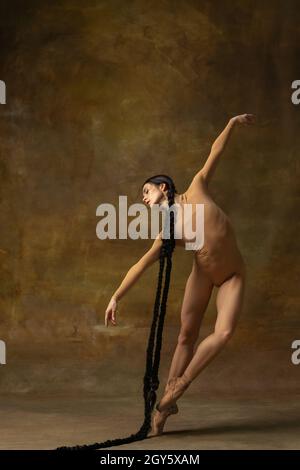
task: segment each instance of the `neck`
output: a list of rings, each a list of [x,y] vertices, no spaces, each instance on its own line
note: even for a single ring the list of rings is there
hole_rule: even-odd
[[[174,197],[174,201],[175,205],[177,203],[179,203],[179,195],[175,195]],[[161,204],[161,205],[166,206],[168,205],[168,201],[166,197]]]

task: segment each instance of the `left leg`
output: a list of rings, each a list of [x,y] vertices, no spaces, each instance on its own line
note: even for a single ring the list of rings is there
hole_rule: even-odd
[[[217,310],[218,314],[214,332],[203,340],[199,345],[192,359],[180,379],[175,380],[171,391],[164,396],[160,402],[160,410],[164,410],[173,404],[180,397],[187,387],[199,374],[222,349],[232,335],[237,323],[242,308],[244,296],[245,278],[245,273],[243,269],[241,272],[235,274],[221,284],[218,291],[216,301]]]
[[[185,375],[189,380],[193,380],[209,363],[220,351],[225,345],[231,337],[235,329],[239,317],[241,313],[243,303],[245,282],[245,273],[236,273],[222,284],[219,288],[216,299],[217,315],[217,319],[214,332],[202,341],[199,345],[191,362],[185,371]]]

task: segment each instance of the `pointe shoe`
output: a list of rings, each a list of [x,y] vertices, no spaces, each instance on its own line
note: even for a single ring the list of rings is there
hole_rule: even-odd
[[[178,412],[178,408],[176,404],[167,409],[167,410],[161,412],[158,408],[158,405],[156,405],[156,409],[152,419],[151,429],[152,431],[151,435],[154,436],[160,435],[163,433],[163,429],[167,418],[172,414],[177,414]]]
[[[165,387],[163,396],[169,392],[170,386],[172,386],[174,379],[175,378],[172,378],[168,380]],[[174,413],[178,413],[178,407],[175,401],[174,405],[173,403],[170,408],[175,411],[174,412]],[[157,411],[160,411],[159,407],[160,403],[159,402],[156,406]]]
[[[176,400],[181,396],[191,383],[191,381],[186,378],[184,374],[179,377],[174,377],[169,380],[167,389],[165,394],[160,401],[156,408],[160,412],[167,411],[170,407],[176,406]]]

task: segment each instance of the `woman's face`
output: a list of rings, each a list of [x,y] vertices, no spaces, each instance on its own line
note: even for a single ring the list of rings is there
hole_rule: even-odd
[[[165,198],[163,191],[165,184],[163,183],[159,184],[161,185],[156,185],[151,183],[146,183],[143,187],[143,202],[151,207],[155,204],[161,204]]]

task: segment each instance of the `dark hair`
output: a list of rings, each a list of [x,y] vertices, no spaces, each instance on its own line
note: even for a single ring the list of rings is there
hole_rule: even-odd
[[[170,238],[162,238],[162,244],[160,252],[158,281],[154,306],[152,323],[148,342],[146,358],[146,368],[143,381],[144,385],[143,391],[144,401],[144,421],[139,431],[124,438],[119,438],[112,440],[107,440],[101,443],[97,443],[72,447],[61,447],[56,450],[93,450],[120,445],[145,439],[151,429],[151,416],[156,400],[156,391],[159,386],[158,374],[160,362],[160,353],[162,342],[162,337],[170,280],[172,265],[172,254],[175,248],[174,231],[174,214],[173,210],[169,210],[165,220],[168,224],[168,214],[170,218]],[[167,193],[168,201],[168,209],[174,204],[174,196],[177,192],[173,181],[168,175],[156,175],[149,178],[143,183],[142,187],[148,182],[155,184],[166,183],[168,187]],[[161,302],[160,300],[165,262],[166,260],[166,269],[164,285]]]
[[[145,180],[142,186],[142,188],[147,183],[151,183],[157,185],[161,184],[162,183],[166,183],[168,187],[169,190],[175,193],[177,193],[174,182],[173,182],[172,178],[167,175],[161,174],[157,175],[155,175]]]

